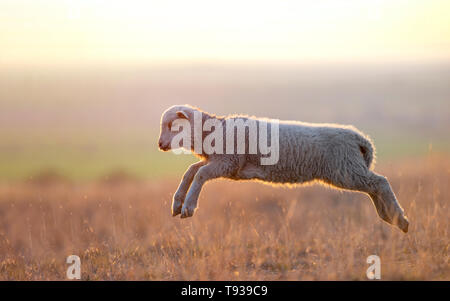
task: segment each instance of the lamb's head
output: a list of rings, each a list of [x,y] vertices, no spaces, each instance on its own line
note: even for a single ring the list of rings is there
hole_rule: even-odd
[[[172,140],[174,136],[178,134],[180,129],[179,124],[188,122],[190,123],[193,119],[194,111],[198,110],[188,105],[176,105],[167,109],[163,114],[161,118],[160,127],[160,135],[158,144],[161,151],[167,151],[171,149]],[[178,127],[174,130],[173,128],[175,124]]]

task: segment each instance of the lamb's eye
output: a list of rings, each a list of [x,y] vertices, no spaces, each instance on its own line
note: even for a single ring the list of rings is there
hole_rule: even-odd
[[[171,130],[172,124],[172,122],[169,122],[168,125],[169,130]]]

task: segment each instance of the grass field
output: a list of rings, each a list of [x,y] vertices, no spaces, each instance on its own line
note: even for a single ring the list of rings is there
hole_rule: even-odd
[[[140,181],[125,176],[84,183],[73,183],[57,177],[42,177],[23,182],[3,183],[0,187],[0,280],[64,280],[68,266],[65,262],[68,255],[75,254],[81,257],[81,275],[84,280],[283,280],[366,280],[367,256],[374,254],[381,257],[381,276],[383,280],[450,280],[449,249],[450,157],[430,156],[386,165],[380,164],[376,169],[388,177],[410,220],[410,231],[407,235],[379,220],[368,197],[357,193],[341,192],[319,186],[311,186],[292,189],[275,188],[257,183],[240,183],[221,180],[206,185],[200,200],[200,207],[192,219],[173,218],[170,213],[171,197],[180,179],[172,177],[155,181]]]

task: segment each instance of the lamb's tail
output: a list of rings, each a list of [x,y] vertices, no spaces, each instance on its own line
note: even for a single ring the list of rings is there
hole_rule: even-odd
[[[369,169],[373,169],[372,168],[375,162],[375,149],[373,143],[369,137],[360,136],[358,140],[358,144],[362,155],[366,164]]]

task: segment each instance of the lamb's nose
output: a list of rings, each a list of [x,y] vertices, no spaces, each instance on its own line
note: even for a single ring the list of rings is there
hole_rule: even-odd
[[[158,144],[160,149],[161,147],[162,149],[162,142],[160,140]]]

